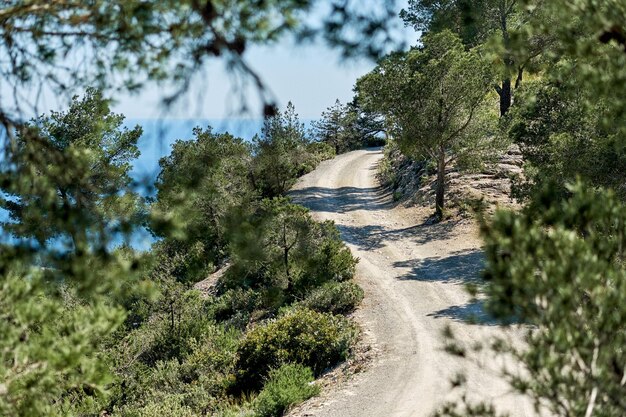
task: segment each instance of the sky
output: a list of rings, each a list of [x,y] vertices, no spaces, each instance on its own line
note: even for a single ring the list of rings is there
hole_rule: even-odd
[[[289,40],[284,40],[273,46],[253,47],[246,52],[245,58],[253,69],[258,72],[277,100],[279,107],[283,107],[292,100],[301,119],[309,120],[319,118],[322,112],[338,99],[344,103],[351,100],[353,95],[353,85],[360,76],[364,75],[375,67],[375,62],[365,59],[342,60],[338,51],[332,49],[321,42],[310,45],[297,45]],[[231,77],[221,62],[211,62],[205,69],[191,84],[190,93],[164,115],[169,119],[213,119],[236,118],[243,116],[237,111],[240,102],[233,98]],[[113,110],[124,114],[129,119],[145,119],[160,118],[164,116],[162,109],[158,104],[164,92],[156,85],[150,85],[138,95],[127,95],[118,98]],[[258,99],[253,90],[249,88],[248,101],[251,111],[244,117],[257,117],[261,114]],[[410,44],[415,44],[418,35],[411,29],[404,29],[398,17],[398,35]],[[400,1],[398,7],[398,11],[407,1]]]

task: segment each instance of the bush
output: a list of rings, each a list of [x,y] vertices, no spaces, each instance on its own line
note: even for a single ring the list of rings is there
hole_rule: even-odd
[[[262,303],[261,294],[257,291],[250,289],[235,288],[228,290],[216,299],[212,306],[213,314],[215,319],[220,322],[225,322],[238,328],[245,328],[249,321],[252,313],[257,309],[262,307]]]
[[[118,413],[115,413],[116,416],[125,417],[199,417],[199,414],[194,413],[192,409],[182,404],[181,396],[171,396],[157,402],[152,402],[142,407],[134,408],[128,407]]]
[[[320,162],[326,160],[334,158],[336,156],[335,149],[329,144],[325,142],[311,142],[307,147],[308,152],[310,152],[315,158],[316,162]]]
[[[309,309],[295,309],[280,317],[250,331],[243,340],[238,350],[238,361],[237,365],[238,387],[242,389],[258,389],[263,378],[267,375],[269,370],[290,362],[297,363],[308,366],[318,375],[325,369],[343,360],[347,357],[351,345],[356,335],[356,329],[345,318],[325,313],[319,313]]]
[[[201,326],[202,332],[198,334],[188,334],[184,340],[185,353],[180,353],[170,359],[163,359],[155,354],[158,350],[153,346],[163,340],[163,332],[169,332],[168,322],[155,320],[147,323],[142,328],[132,332],[110,353],[119,377],[118,383],[110,388],[109,407],[116,410],[116,415],[133,417],[142,415],[138,411],[147,404],[160,404],[167,400],[179,399],[180,403],[199,415],[205,415],[205,411],[214,409],[223,398],[230,387],[235,381],[234,370],[240,334],[235,331],[210,323]],[[185,321],[206,322],[203,318],[186,317]],[[145,355],[149,356],[150,362],[143,361]]]
[[[397,167],[395,166],[395,162],[401,154],[397,144],[395,141],[389,141],[383,149],[383,157],[379,163],[377,175],[380,182],[383,186],[387,187],[396,188],[398,179]]]
[[[314,380],[312,370],[299,364],[286,364],[275,370],[270,371],[268,381],[254,403],[257,417],[280,417],[291,406],[302,402],[315,395],[319,392],[319,387],[310,383]]]
[[[300,304],[305,307],[318,312],[329,312],[335,314],[347,314],[353,311],[362,300],[364,296],[364,292],[359,285],[353,282],[330,282],[312,291]]]

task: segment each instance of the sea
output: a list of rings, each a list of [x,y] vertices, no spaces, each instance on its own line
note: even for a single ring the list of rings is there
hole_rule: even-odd
[[[141,155],[132,163],[131,176],[134,182],[134,189],[144,197],[153,197],[155,193],[154,184],[160,171],[159,164],[160,159],[170,154],[172,145],[179,140],[194,140],[193,129],[197,127],[204,129],[211,128],[214,133],[222,133],[226,132],[250,142],[254,136],[260,133],[263,125],[263,119],[126,119],[123,126],[130,129],[138,125],[142,127],[143,132],[137,144]],[[128,244],[139,250],[148,250],[155,239],[146,229],[139,229],[127,240],[117,239],[112,245],[117,246],[123,243]],[[13,238],[5,233],[0,225],[0,243],[15,242]],[[0,223],[9,219],[6,212],[0,208]],[[311,120],[301,120],[307,130],[311,127]]]
[[[140,156],[134,161],[131,176],[135,181],[155,180],[159,172],[159,159],[170,154],[172,144],[179,140],[194,140],[193,129],[197,127],[204,129],[210,128],[216,133],[223,133],[227,132],[248,141],[252,140],[255,134],[260,133],[263,123],[263,119],[127,119],[124,123],[125,128],[132,128],[138,125],[142,127],[143,133],[138,143]]]

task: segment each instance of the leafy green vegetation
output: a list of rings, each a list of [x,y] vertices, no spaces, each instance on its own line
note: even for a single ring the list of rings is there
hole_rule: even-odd
[[[329,282],[310,292],[299,304],[307,308],[320,312],[329,312],[335,314],[347,314],[353,311],[360,303],[365,295],[359,284],[349,281],[344,282]]]
[[[288,312],[262,326],[256,327],[248,333],[241,344],[238,352],[237,375],[240,388],[251,389],[258,388],[264,376],[268,375],[269,370],[290,362],[299,363],[310,367],[317,376],[326,369],[346,358],[351,344],[355,336],[355,329],[345,318],[325,313],[318,313],[311,310],[299,308]]]
[[[76,1],[10,0],[0,10],[1,87],[0,122],[4,128],[0,164],[0,207],[7,212],[0,252],[0,414],[12,417],[85,415],[132,416],[278,415],[318,391],[310,381],[349,356],[357,331],[347,317],[364,295],[352,281],[356,263],[331,222],[320,223],[284,196],[297,179],[331,156],[388,138],[402,153],[437,171],[436,216],[443,218],[447,168],[475,168],[497,156],[499,149],[512,142],[520,145],[526,166],[515,187],[524,209],[498,211],[493,219],[481,219],[487,259],[483,292],[488,311],[506,324],[518,322],[534,326],[526,335],[527,349],[521,350],[499,338],[490,345],[495,352],[516,359],[523,372],[505,375],[514,391],[531,396],[537,407],[559,416],[621,416],[624,412],[626,291],[624,274],[626,89],[626,6],[623,0],[516,0],[450,1],[410,0],[402,16],[407,24],[425,33],[418,46],[383,57],[374,70],[357,81],[355,101],[330,107],[315,126],[319,141],[312,140],[291,105],[279,112],[262,80],[242,57],[250,45],[267,45],[290,33],[300,41],[320,35],[347,55],[362,54],[379,57],[393,40],[387,31],[391,7],[380,16],[366,17],[353,2],[332,1],[319,26],[311,25],[308,14],[319,1]],[[197,128],[192,140],[177,142],[161,164],[156,196],[146,203],[130,181],[130,166],[137,157],[141,128],[123,129],[124,116],[112,113],[104,92],[138,91],[149,81],[172,83],[167,105],[189,89],[190,81],[208,59],[223,59],[235,73],[252,77],[266,117],[263,131],[250,144],[227,133]],[[23,121],[24,109],[39,111],[28,99],[32,86],[68,99],[79,90],[66,109]],[[497,415],[492,405],[459,402],[442,407],[440,416]],[[140,227],[147,227],[159,241],[145,254],[128,247],[129,236]],[[398,178],[389,165],[382,169],[389,183]],[[465,356],[469,351],[460,346],[449,350]],[[193,288],[199,281],[207,285],[202,291]]]
[[[313,122],[314,130],[318,139],[323,143],[330,145],[334,149],[336,154],[342,153],[362,147],[383,145],[385,141],[379,134],[384,131],[382,120],[378,114],[365,111],[356,101],[344,105],[337,99],[335,104],[322,113],[321,119]]]
[[[598,415],[615,416],[622,414],[626,406],[623,394],[624,368],[620,365],[626,363],[624,323],[626,319],[626,272],[623,265],[626,213],[624,205],[610,192],[593,190],[581,182],[568,189],[570,196],[562,201],[551,199],[552,190],[547,188],[534,206],[519,214],[504,211],[498,214],[491,225],[483,225],[488,263],[485,273],[490,310],[499,317],[513,317],[536,326],[540,331],[529,331],[527,337],[529,349],[513,349],[507,346],[520,361],[529,374],[511,376],[511,385],[522,388],[552,413],[558,415],[583,415],[590,406],[599,409]],[[555,396],[559,401],[544,401]]]
[[[299,403],[315,395],[319,392],[319,387],[311,384],[313,377],[311,370],[300,365],[287,364],[269,373],[269,379],[260,393],[255,402],[256,415],[260,417],[280,417],[289,406]]]
[[[16,135],[18,150],[2,174],[7,178],[20,174],[21,182],[6,181],[4,205],[12,216],[6,225],[17,241],[3,252],[6,277],[2,285],[3,326],[0,403],[2,414],[17,416],[107,414],[112,416],[201,415],[227,412],[228,408],[248,407],[259,415],[278,415],[293,403],[315,394],[311,371],[298,365],[310,366],[316,374],[348,357],[357,330],[343,317],[303,309],[296,303],[327,283],[347,284],[354,274],[356,261],[342,242],[332,222],[316,223],[306,209],[281,196],[296,179],[330,154],[325,146],[314,146],[304,135],[292,105],[284,114],[267,120],[264,146],[197,127],[192,140],[174,142],[171,155],[161,160],[155,198],[145,206],[132,189],[128,174],[141,130],[120,129],[123,116],[110,113],[107,101],[98,90],[88,90],[83,98],[76,97],[68,111],[39,117]],[[147,224],[158,239],[149,252],[139,253],[127,246],[110,251],[113,239],[135,229],[140,224]],[[219,267],[227,271],[214,281],[211,296],[193,289],[194,284],[207,278]],[[318,310],[347,314],[361,299],[353,299],[351,308],[337,308],[335,298],[316,300]],[[276,163],[255,172],[268,160],[297,165],[285,171]],[[267,188],[276,172],[283,176],[282,188]],[[248,349],[259,342],[268,356],[258,357]],[[36,152],[42,143],[51,151],[47,153]],[[247,396],[232,393],[245,387]],[[271,355],[279,348],[280,358]]]
[[[497,145],[489,125],[488,112],[481,109],[491,80],[491,73],[485,62],[473,51],[466,51],[459,38],[449,31],[424,36],[423,47],[414,49],[406,53],[393,55],[384,60],[370,73],[358,80],[356,89],[359,101],[372,112],[379,112],[385,118],[388,131],[404,152],[417,159],[427,159],[437,163],[436,217],[441,219],[445,203],[446,168],[452,163],[471,165],[484,161]]]

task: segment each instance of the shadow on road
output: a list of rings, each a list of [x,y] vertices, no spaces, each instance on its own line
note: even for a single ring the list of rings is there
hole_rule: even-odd
[[[427,315],[428,317],[439,318],[447,318],[459,322],[478,325],[489,326],[497,326],[502,324],[501,322],[490,315],[484,308],[484,301],[475,301],[462,305],[451,306],[434,312]]]
[[[355,226],[351,225],[337,225],[345,241],[358,247],[363,250],[372,250],[379,249],[385,246],[385,242],[395,242],[401,240],[409,240],[420,245],[425,244],[432,241],[448,239],[454,232],[458,222],[447,222],[435,224],[424,223],[419,225],[396,229],[383,227],[378,225]]]
[[[481,282],[480,274],[484,265],[484,256],[481,250],[477,249],[458,251],[444,257],[435,257],[402,261],[395,262],[393,266],[399,268],[412,268],[409,272],[399,277],[400,280],[408,280],[453,283],[465,284]]]
[[[321,187],[308,187],[302,189],[291,191],[289,194],[295,202],[304,206],[314,211],[328,211],[340,213],[358,210],[366,210],[371,211],[391,208],[387,194],[379,187],[370,187],[366,188],[350,187],[331,188]]]
[[[363,250],[370,250],[379,249],[385,246],[388,241],[397,241],[412,236],[414,232],[415,226],[401,229],[391,229],[376,225],[357,226],[347,225],[336,225],[340,231],[343,239],[347,242],[356,246]]]

